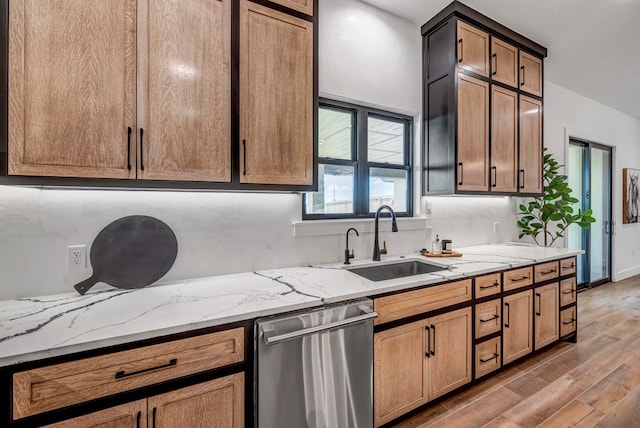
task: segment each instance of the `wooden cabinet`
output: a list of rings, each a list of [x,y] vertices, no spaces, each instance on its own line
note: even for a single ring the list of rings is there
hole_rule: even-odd
[[[533,331],[532,314],[533,316],[532,291],[529,290],[504,297],[503,302],[503,364],[506,364],[532,352],[533,350]]]
[[[240,97],[241,183],[309,185],[313,183],[313,110],[314,106],[313,89],[313,23],[268,8],[246,0],[240,0]]]
[[[484,81],[471,77],[463,73],[458,73],[458,176],[457,189],[471,191],[486,191],[488,187],[489,143],[489,84]]]
[[[500,360],[501,348],[501,337],[494,338],[476,345],[475,358],[475,378],[477,379],[500,368],[501,366]]]
[[[563,307],[570,304],[575,303],[577,298],[577,293],[576,276],[569,278],[565,279],[560,282],[560,306]]]
[[[457,21],[457,55],[458,67],[471,72],[487,77],[489,74],[489,34],[477,28],[462,21]]]
[[[519,75],[520,89],[538,97],[542,97],[542,61],[541,59],[526,52],[520,50],[520,73]]]
[[[475,338],[478,339],[493,333],[500,332],[502,324],[501,319],[501,298],[487,302],[478,304],[475,305]]]
[[[518,79],[518,49],[514,46],[496,37],[491,37],[491,61],[491,79],[494,81],[499,82],[517,89]]]
[[[562,338],[567,335],[575,332],[577,328],[577,309],[575,305],[571,307],[566,309],[561,312],[560,317],[561,322],[560,327],[560,334]]]
[[[545,286],[534,288],[534,295],[535,326],[534,333],[534,350],[540,349],[547,345],[556,341],[559,339],[559,299],[558,297],[559,283],[553,283]]]
[[[471,381],[471,351],[471,308],[466,308],[376,333],[374,339],[374,405],[375,425],[380,426],[425,403]]]
[[[504,272],[504,291],[514,290],[533,284],[533,268],[530,266],[521,268],[514,269]]]
[[[519,163],[520,167],[519,172],[519,191],[522,193],[540,193],[542,190],[542,101],[522,95],[520,97],[520,136]]]
[[[491,118],[492,122],[491,147],[491,191],[513,193],[517,191],[517,171],[518,133],[518,97],[517,93],[495,85],[491,87],[492,107]]]
[[[477,299],[500,293],[501,291],[501,286],[502,282],[500,273],[495,273],[481,276],[475,278],[475,298]]]
[[[45,426],[45,428],[119,428],[147,427],[147,403],[145,399],[136,401],[113,407],[57,423]]]
[[[534,266],[534,281],[537,283],[546,281],[551,280],[557,278],[559,274],[558,271],[559,271],[558,266],[559,266],[558,261],[548,262],[539,264]]]
[[[313,16],[313,4],[314,0],[268,0],[274,3],[278,4],[308,15]]]

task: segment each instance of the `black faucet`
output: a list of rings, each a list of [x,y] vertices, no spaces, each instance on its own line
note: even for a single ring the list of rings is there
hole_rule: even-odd
[[[379,217],[380,213],[383,209],[387,209],[391,215],[392,221],[392,232],[398,232],[395,213],[391,207],[387,205],[381,205],[377,210],[375,214],[375,226],[373,256],[372,261],[380,261],[380,254],[387,254],[386,246],[384,250],[380,250],[379,246],[378,237],[378,229]]]
[[[350,264],[349,260],[355,257],[353,250],[352,249],[350,254],[349,250],[349,233],[353,230],[356,234],[356,236],[359,236],[358,230],[352,227],[347,230],[346,235],[346,244],[345,255],[344,264]]]

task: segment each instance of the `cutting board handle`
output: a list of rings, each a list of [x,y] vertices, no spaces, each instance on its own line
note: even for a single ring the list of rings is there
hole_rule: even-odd
[[[94,286],[97,282],[96,278],[92,275],[91,277],[85,280],[80,282],[74,286],[74,287],[79,294],[84,295],[90,288]]]

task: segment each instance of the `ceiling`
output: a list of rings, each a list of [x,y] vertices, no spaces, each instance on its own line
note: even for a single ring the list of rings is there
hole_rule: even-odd
[[[640,0],[463,0],[464,3],[500,23],[548,48],[548,56],[545,60],[544,71],[545,79],[640,119],[640,9]],[[367,3],[398,16],[420,26],[449,4],[452,0],[361,0]]]

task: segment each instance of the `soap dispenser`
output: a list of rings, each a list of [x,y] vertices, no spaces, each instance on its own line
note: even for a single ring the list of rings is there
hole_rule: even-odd
[[[436,239],[433,241],[432,246],[432,253],[435,254],[441,254],[442,251],[441,242],[438,235],[436,235]]]

